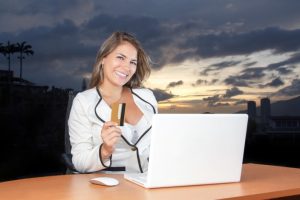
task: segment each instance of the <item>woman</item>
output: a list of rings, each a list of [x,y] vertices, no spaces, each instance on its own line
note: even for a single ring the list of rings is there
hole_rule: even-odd
[[[152,92],[147,89],[141,88],[143,80],[150,74],[150,67],[149,58],[137,40],[132,35],[122,32],[115,32],[105,41],[98,52],[92,75],[89,89],[76,95],[74,99],[68,123],[69,125],[69,132],[71,145],[72,161],[76,169],[80,172],[92,172],[102,170],[136,172],[143,172],[147,170],[149,150],[151,123],[152,117],[157,111],[157,102]],[[122,127],[111,121],[111,105],[115,103],[126,103],[125,123]]]

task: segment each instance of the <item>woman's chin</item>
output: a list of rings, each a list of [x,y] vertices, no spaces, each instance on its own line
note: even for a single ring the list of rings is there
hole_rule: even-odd
[[[115,82],[115,85],[122,87],[123,86],[129,81],[127,80],[119,80]]]
[[[114,81],[116,85],[120,86],[124,86],[129,80],[128,77],[123,77],[125,78],[117,76],[116,76]]]

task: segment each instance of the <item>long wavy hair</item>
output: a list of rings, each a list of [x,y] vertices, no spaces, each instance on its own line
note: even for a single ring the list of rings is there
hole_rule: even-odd
[[[132,88],[142,87],[142,82],[149,76],[151,72],[150,63],[150,58],[143,49],[141,45],[137,39],[129,33],[123,32],[114,32],[111,36],[106,39],[100,48],[98,52],[96,57],[96,61],[94,65],[92,74],[89,87],[92,88],[97,86],[103,83],[104,77],[102,62],[103,58],[104,58],[117,48],[121,43],[125,41],[130,43],[136,48],[137,52],[137,66],[135,74],[132,77],[125,85]]]

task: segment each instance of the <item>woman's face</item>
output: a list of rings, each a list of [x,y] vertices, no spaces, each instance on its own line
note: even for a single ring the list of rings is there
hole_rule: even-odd
[[[104,57],[102,61],[104,73],[104,84],[112,84],[116,86],[123,86],[129,81],[136,71],[137,65],[137,50],[131,43],[124,41],[126,42],[123,42],[118,46],[109,54],[105,57]]]

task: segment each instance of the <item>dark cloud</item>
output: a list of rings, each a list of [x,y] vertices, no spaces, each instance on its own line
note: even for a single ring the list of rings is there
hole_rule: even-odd
[[[250,86],[248,82],[249,81],[247,81],[243,79],[238,76],[230,76],[224,80],[224,83],[228,84],[226,85],[239,86],[244,87],[248,87]]]
[[[63,1],[57,0],[45,0],[41,1],[35,0],[29,0],[25,1],[17,0],[12,0],[8,1],[0,1],[0,26],[3,32],[18,33],[27,30],[40,26],[44,26],[50,28],[55,26],[59,23],[61,23],[65,20],[70,20],[76,24],[79,25],[90,18],[90,17],[94,16],[93,12],[101,12],[101,8],[96,11],[94,5],[93,0],[73,0],[71,1],[67,0]]]
[[[49,1],[45,0],[47,1],[27,1],[28,3],[24,5],[24,6],[23,10],[20,10],[19,14],[33,14],[31,15],[42,13],[53,15],[56,14],[63,12],[69,8],[70,8],[70,5],[68,1],[63,1],[57,0]],[[79,2],[78,0],[74,0],[73,5],[73,6],[77,4]]]
[[[203,85],[204,84],[205,85],[209,82],[207,80],[199,79],[194,83],[192,85],[193,87],[200,86],[198,85]]]
[[[218,79],[213,79],[211,82],[211,84],[214,84],[218,82]]]
[[[156,59],[161,52],[157,47],[160,41],[162,46],[164,36],[160,37],[160,29],[156,27],[160,24],[152,18],[143,17],[139,18],[129,17],[116,17],[105,15],[99,15],[78,27],[72,20],[65,20],[52,27],[40,26],[28,29],[15,34],[7,33],[0,33],[0,41],[9,41],[12,43],[26,41],[31,44],[35,53],[33,57],[24,60],[24,77],[39,84],[53,84],[62,87],[70,87],[74,86],[74,82],[80,82],[84,74],[90,73],[99,47],[105,38],[106,38],[114,31],[121,30],[131,32],[140,40],[145,48],[152,56],[154,62],[163,63]],[[15,57],[13,55],[12,60],[13,68],[17,75],[18,71],[17,64],[14,63]],[[61,81],[55,77],[57,73],[64,77],[70,77],[63,79],[66,81]],[[148,28],[137,29],[144,24],[148,24]],[[6,61],[1,59],[0,64],[6,65]],[[42,78],[46,73],[48,78]],[[159,67],[162,65],[156,65],[153,67]]]
[[[230,104],[228,103],[223,103],[219,102],[213,105],[215,107],[226,106],[230,106]]]
[[[234,75],[230,76],[224,80],[224,84],[225,83],[229,85],[236,86],[251,87],[251,84],[256,83],[254,80],[257,80],[262,78],[266,75],[265,74],[264,70],[266,70],[266,68],[256,67],[255,68],[251,68],[245,69],[242,71],[240,75]]]
[[[156,38],[162,37],[163,32],[163,28],[158,20],[154,18],[141,16],[137,17],[129,16],[113,16],[101,14],[94,17],[83,25],[89,35],[99,39],[99,33],[104,33],[108,36],[115,31],[124,31],[129,32],[133,34],[141,41],[143,45],[147,45],[151,46],[151,42],[154,42]]]
[[[259,84],[259,86],[255,80],[260,80],[264,78],[265,76],[271,72],[277,72],[281,75],[283,75],[292,74],[295,67],[295,65],[300,63],[300,55],[299,53],[295,53],[289,58],[283,61],[275,63],[270,64],[265,67],[259,67],[247,68],[241,71],[242,72],[238,75],[234,75],[230,76],[224,80],[225,83],[230,85],[237,86],[246,86],[251,87],[253,84],[258,86],[262,88],[267,87],[277,87],[283,85],[284,83],[279,77],[266,84]]]
[[[222,32],[217,34],[213,33],[196,35],[189,36],[188,28],[179,28],[173,25],[167,23],[163,23],[156,18],[152,17],[116,16],[115,17],[103,14],[100,14],[86,23],[86,28],[90,32],[96,31],[92,35],[98,37],[100,30],[106,33],[110,33],[116,30],[123,30],[135,33],[157,64],[155,67],[158,68],[167,63],[179,63],[187,59],[192,58],[198,59],[201,57],[209,57],[247,54],[268,49],[272,49],[278,53],[294,51],[299,49],[300,43],[299,34],[300,36],[300,30],[285,30],[274,27],[239,33],[240,32],[232,33]],[[221,68],[233,66],[241,61],[224,61],[208,68],[206,72],[220,69]],[[173,48],[173,51],[165,52],[164,47]],[[199,25],[198,29],[190,31],[197,31],[201,34],[202,30]],[[182,35],[179,40],[177,39],[179,35]],[[190,22],[186,22],[181,25],[185,25]],[[195,26],[195,22],[191,22],[192,25]],[[293,40],[293,42],[286,42],[289,40]],[[143,27],[141,30],[139,27]],[[176,31],[178,28],[180,31]]]
[[[151,1],[144,0],[136,1],[128,1],[125,5],[123,1],[117,0],[112,1],[94,1],[95,6],[97,9],[97,5],[101,6],[101,11],[113,15],[154,16],[165,21],[172,21],[178,28],[173,32],[176,34],[180,33],[184,30],[194,33],[196,31],[200,29],[204,29],[208,31],[217,31],[220,29],[231,32],[244,31],[270,26],[291,27],[295,24],[298,24],[300,14],[298,9],[300,5],[299,1],[295,0],[286,1],[278,0],[254,0],[250,1],[214,0],[191,0],[187,1],[177,0]],[[115,5],[121,5],[122,9],[118,6]]]
[[[216,67],[216,69],[221,69],[234,66],[242,62],[240,61],[224,61],[222,62],[216,63],[211,65],[212,67]]]
[[[84,30],[83,34],[89,37],[90,40],[93,39],[97,41],[101,38],[102,39],[108,37],[112,32],[119,31],[125,31],[130,33],[134,35],[141,43],[155,64],[154,67],[158,68],[167,62],[166,61],[160,48],[170,43],[171,39],[168,34],[166,29],[160,25],[162,23],[155,18],[142,16],[136,17],[127,15],[123,16],[113,16],[102,14],[100,14],[85,23],[83,28]]]
[[[239,88],[236,87],[234,87],[230,89],[227,89],[225,94],[223,96],[224,98],[228,98],[242,94],[243,94],[243,90],[242,92]]]
[[[272,70],[277,71],[281,74],[288,74],[292,73],[292,69],[295,67],[292,65],[300,63],[300,53],[295,53],[289,58],[283,61],[275,63],[273,63],[267,66],[267,70],[272,71]]]
[[[174,95],[163,90],[159,89],[155,88],[157,89],[154,89],[152,90],[155,96],[157,101],[159,102],[160,101],[164,101],[170,99],[174,97]]]
[[[254,65],[258,62],[255,61],[253,62],[252,62],[244,64],[245,67],[249,67]]]
[[[245,69],[240,73],[242,74],[237,77],[240,79],[248,80],[251,79],[258,79],[264,77],[265,75],[264,70],[267,68],[260,67],[256,67],[254,68],[249,68]]]
[[[230,102],[234,105],[239,105],[246,104],[247,102],[247,100],[241,99],[235,99],[230,97],[236,96],[240,94],[241,94],[245,93],[237,88],[232,88],[225,91],[227,92],[223,95],[216,95],[205,98],[203,98],[203,101],[206,102],[208,107],[214,107],[225,106],[229,106],[231,105]]]
[[[232,101],[235,102],[235,106],[236,104],[239,101],[241,100],[231,99],[231,97],[239,95],[245,93],[238,88],[236,87],[232,87],[234,88],[227,89],[224,95],[219,95],[219,94],[205,98],[202,99],[204,100],[202,101],[207,102],[207,106],[211,107],[224,106],[229,106],[230,104],[229,105],[228,101]]]
[[[86,45],[83,43],[84,37],[81,32],[81,29],[75,25],[72,21],[66,20],[56,26],[51,28],[47,27],[39,27],[24,31],[19,34],[11,34],[8,39],[6,35],[0,34],[0,39],[5,40],[9,40],[12,42],[17,42],[25,40],[32,45],[35,52],[35,60],[40,63],[45,64],[54,60],[60,60],[66,63],[71,59],[91,57],[95,57],[98,47],[98,43],[91,45]]]
[[[300,79],[294,79],[289,86],[285,87],[286,88],[281,89],[274,94],[273,96],[293,96],[300,95]]]
[[[210,97],[204,98],[203,97],[203,101],[208,103],[206,104],[210,107],[214,107],[220,105],[220,100],[221,102],[222,96],[220,95],[215,95]]]
[[[242,62],[240,61],[225,61],[217,63],[216,63],[209,66],[207,68],[200,72],[201,75],[208,75],[209,72],[214,71],[218,71],[225,68],[232,67],[237,65]]]
[[[183,85],[184,83],[181,79],[180,81],[174,82],[170,82],[167,86],[167,88],[171,88]]]
[[[158,69],[169,63],[177,63],[189,59],[199,60],[199,58],[218,57],[234,55],[246,55],[268,49],[272,49],[276,53],[285,53],[299,50],[300,44],[300,29],[295,29],[300,17],[300,13],[297,8],[300,2],[296,1],[288,2],[267,0],[263,2],[257,0],[246,2],[209,0],[192,0],[187,3],[179,0],[169,1],[130,1],[125,4],[121,0],[107,1],[83,0],[65,1],[53,0],[55,1],[46,0],[42,2],[35,0],[22,1],[18,0],[0,1],[0,42],[19,42],[26,41],[32,45],[35,55],[24,61],[24,76],[34,82],[55,85],[62,87],[72,87],[76,81],[80,83],[83,75],[91,72],[96,53],[103,40],[114,31],[118,30],[131,32],[139,39],[155,63],[154,69]],[[248,71],[243,71],[239,74],[228,77],[224,82],[234,86],[251,86],[253,80],[262,78],[271,71],[275,71],[281,74],[291,74],[299,61],[299,55],[295,54],[288,60],[272,64],[263,69],[253,68]],[[238,65],[245,61],[236,61],[230,60],[210,65],[203,74]],[[18,65],[15,54],[12,60],[12,66],[17,75]],[[6,67],[7,63],[5,59],[0,58],[0,65]],[[254,66],[255,62],[243,64],[246,67]],[[284,12],[284,15],[277,15]]]
[[[228,33],[224,32],[216,34],[198,35],[200,36],[191,37],[184,42],[180,47],[190,49],[195,49],[193,54],[189,55],[192,57],[215,57],[235,55],[242,55],[249,54],[260,51],[270,49],[277,53],[282,53],[296,51],[300,48],[300,29],[290,30],[286,30],[274,27],[240,33]]]
[[[271,87],[278,87],[284,85],[284,82],[280,79],[282,78],[278,77],[274,79],[270,82],[265,84],[263,84],[259,85],[260,88]]]
[[[191,84],[191,86],[195,87],[203,85],[213,85],[217,83],[218,81],[218,79],[213,79],[210,81],[203,79],[198,79],[196,82]]]
[[[243,105],[247,104],[248,100],[240,99],[241,100],[237,100],[234,104],[235,105]]]
[[[9,40],[13,43],[25,41],[33,47],[34,55],[25,59],[23,65],[24,78],[32,81],[38,84],[45,85],[53,85],[60,87],[79,89],[84,74],[92,71],[92,66],[94,62],[98,47],[94,45],[87,45],[82,42],[84,38],[81,32],[81,28],[76,26],[71,20],[66,20],[54,27],[38,27],[27,30],[17,34],[5,34],[0,33],[0,41],[5,41]],[[17,55],[12,55],[12,68],[17,75],[19,69],[17,61]]]
[[[69,1],[51,0],[37,1],[39,0],[18,1],[20,0],[11,0],[9,1],[1,1],[0,6],[1,4],[1,8],[0,11],[2,11],[2,15],[4,13],[9,13],[21,16],[25,15],[34,15],[42,13],[52,15],[63,13],[76,7],[80,6],[83,1],[81,0],[72,0],[72,4],[71,6]]]

